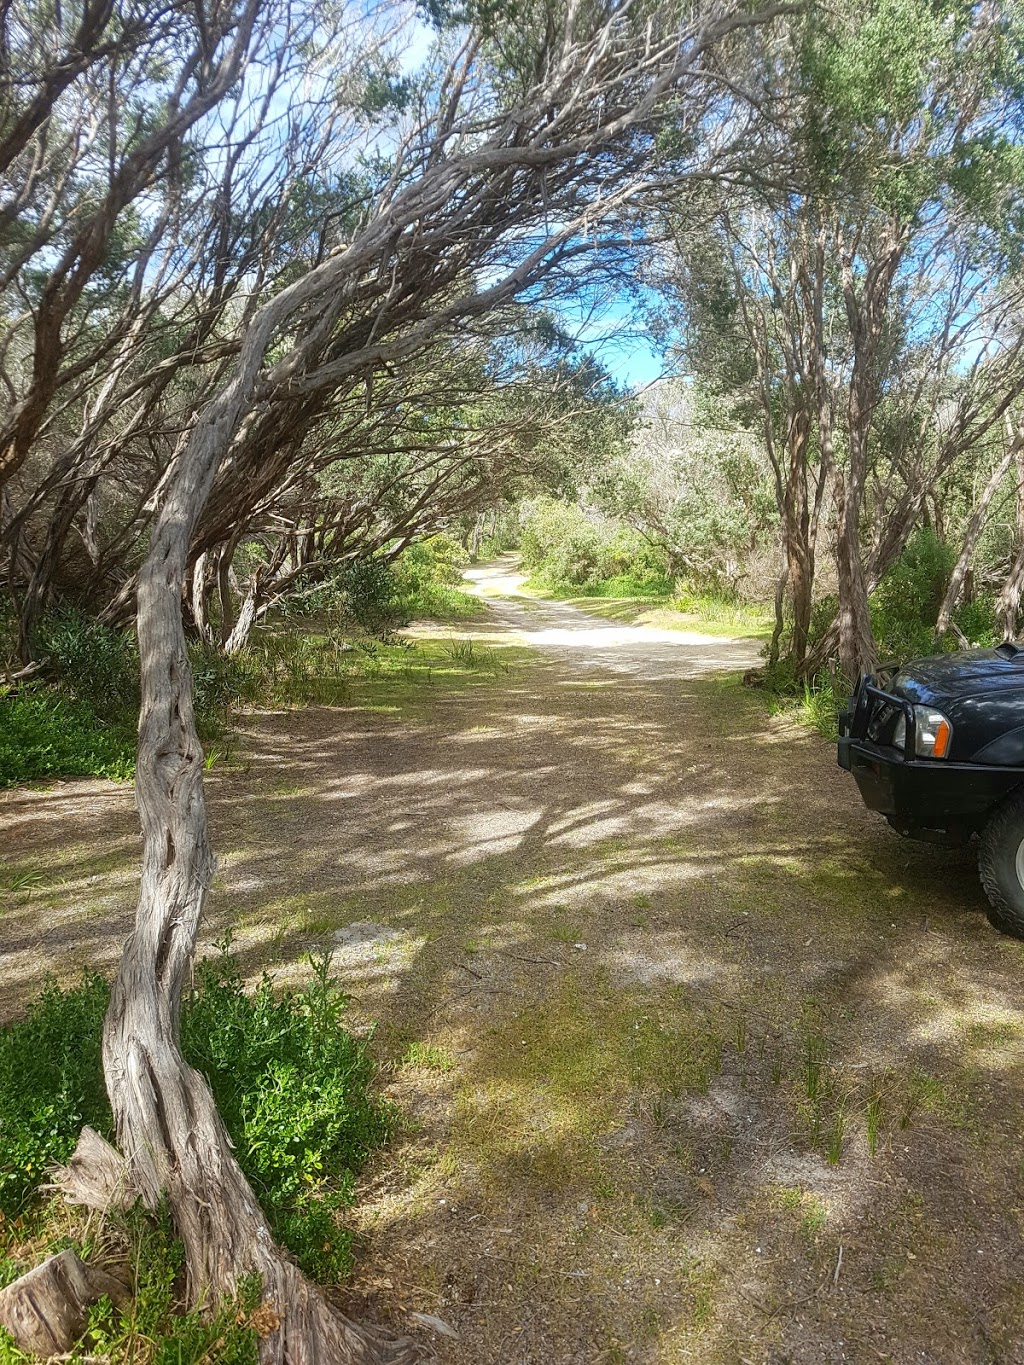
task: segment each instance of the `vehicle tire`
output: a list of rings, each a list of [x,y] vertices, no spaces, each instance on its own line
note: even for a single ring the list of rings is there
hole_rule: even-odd
[[[989,903],[988,918],[991,924],[1001,932],[1024,939],[1024,791],[1018,790],[1000,804],[981,833],[979,848],[979,875]]]

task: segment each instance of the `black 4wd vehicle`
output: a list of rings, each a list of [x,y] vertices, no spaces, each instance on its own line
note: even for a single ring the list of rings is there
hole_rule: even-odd
[[[1007,642],[994,649],[980,649],[915,660],[900,668],[862,677],[845,713],[840,716],[839,764],[853,773],[866,806],[883,814],[893,828],[910,838],[959,845],[979,834],[979,872],[990,905],[989,919],[1000,931],[1024,938],[1024,649]]]

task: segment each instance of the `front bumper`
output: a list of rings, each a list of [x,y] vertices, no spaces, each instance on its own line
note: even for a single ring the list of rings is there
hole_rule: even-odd
[[[906,834],[941,831],[965,838],[983,826],[994,807],[1012,790],[1024,783],[1024,769],[905,757],[903,750],[871,739],[868,734],[875,706],[886,705],[908,712],[908,747],[912,746],[913,715],[909,702],[876,688],[870,679],[863,679],[849,711],[839,717],[838,763],[853,775],[866,806],[884,815],[895,828]]]
[[[896,749],[841,737],[839,763],[853,774],[866,807],[885,815],[896,828],[907,834],[919,829],[956,831],[971,834],[985,823],[991,810],[1012,790],[1024,782],[1024,769],[994,768],[968,764],[952,764],[944,760],[906,760]]]

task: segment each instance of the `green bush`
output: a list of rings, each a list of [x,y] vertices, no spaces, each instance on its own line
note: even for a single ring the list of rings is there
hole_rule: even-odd
[[[630,529],[590,517],[575,505],[551,499],[540,499],[525,525],[520,546],[522,563],[537,584],[565,595],[664,597],[673,590],[665,552]]]
[[[125,781],[134,775],[140,688],[139,656],[135,640],[131,633],[116,631],[74,609],[63,608],[43,618],[36,638],[40,657],[46,659],[53,681],[31,683],[0,693],[0,787],[49,776],[96,776]],[[193,677],[196,725],[203,740],[222,735],[232,705],[256,698],[257,680],[242,658],[227,656],[211,646],[196,643],[188,648]]]
[[[521,563],[537,581],[554,590],[576,590],[596,577],[603,543],[609,536],[574,505],[551,499],[540,499],[524,527],[520,543]]]
[[[914,533],[897,562],[881,581],[870,599],[871,620],[880,658],[899,661],[916,656],[935,652],[934,630],[955,558],[954,548],[940,540],[931,528],[921,528]]]
[[[46,615],[37,628],[34,649],[36,657],[46,659],[58,681],[69,694],[92,705],[105,717],[137,717],[139,705],[139,659],[136,638],[128,632],[114,630],[75,608],[62,607]]]
[[[960,647],[953,633],[936,642],[935,627],[955,560],[955,549],[938,538],[931,528],[921,528],[914,533],[897,562],[882,580],[870,599],[871,619],[880,658],[901,662],[911,658]],[[996,642],[994,603],[988,599],[978,599],[960,605],[953,615],[953,622],[972,645],[990,645]]]
[[[353,1203],[354,1179],[372,1150],[388,1139],[394,1113],[370,1094],[375,1068],[365,1046],[341,1026],[347,1002],[329,979],[329,958],[317,959],[314,983],[303,992],[275,996],[266,976],[252,996],[244,993],[233,960],[224,954],[199,965],[196,994],[182,1017],[182,1048],[189,1060],[208,1076],[241,1165],[258,1195],[278,1238],[291,1249],[306,1272],[322,1279],[342,1277],[351,1266],[350,1235],[334,1226],[336,1211]]]
[[[443,533],[412,543],[395,561],[395,569],[404,616],[408,619],[465,619],[479,614],[483,609],[480,599],[462,590],[463,572],[469,561],[467,553],[459,542]]]
[[[953,614],[954,621],[972,646],[983,647],[990,647],[998,643],[1002,638],[1002,632],[997,629],[995,621],[996,605],[992,598],[983,597],[962,604]]]
[[[16,692],[0,693],[0,787],[49,776],[99,776],[121,781],[130,778],[134,772],[136,739],[134,723],[102,718],[89,703],[69,697],[56,688],[36,686]]]
[[[351,1265],[351,1234],[337,1226],[338,1211],[352,1204],[355,1178],[371,1151],[386,1140],[395,1122],[395,1112],[370,1092],[376,1069],[365,1045],[342,1027],[347,1001],[330,979],[328,958],[318,959],[313,983],[306,990],[275,995],[267,977],[250,996],[244,992],[234,959],[225,954],[200,964],[195,991],[183,1004],[181,1035],[184,1056],[207,1076],[241,1163],[275,1232],[307,1272],[325,1280],[341,1278]],[[13,1217],[30,1201],[48,1164],[67,1160],[84,1122],[109,1135],[112,1121],[102,1076],[101,1027],[109,990],[102,977],[91,976],[67,992],[49,985],[21,1021],[0,1031],[0,1212]]]
[[[401,600],[401,590],[399,580],[392,564],[378,557],[351,560],[340,568],[337,579],[349,619],[373,636],[385,638],[409,620]]]

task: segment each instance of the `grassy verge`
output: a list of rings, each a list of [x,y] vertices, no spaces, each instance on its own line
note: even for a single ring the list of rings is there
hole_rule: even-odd
[[[435,621],[440,623],[474,619],[483,614],[486,609],[479,596],[449,585],[431,584],[423,586],[414,594],[402,601],[403,614],[413,621]]]
[[[328,1284],[346,1279],[352,1265],[352,1238],[343,1216],[354,1202],[356,1177],[372,1151],[386,1141],[397,1124],[397,1112],[373,1093],[375,1067],[364,1044],[343,1027],[347,1001],[331,980],[328,957],[313,959],[313,982],[302,991],[275,995],[267,978],[247,996],[232,958],[226,953],[203,963],[183,1011],[182,1046],[187,1059],[208,1077],[240,1162],[277,1236],[307,1273]],[[243,1288],[238,1305],[224,1318],[182,1314],[183,1266],[166,1217],[150,1219],[138,1211],[106,1220],[101,1231],[57,1202],[42,1203],[36,1191],[50,1164],[68,1159],[84,1122],[110,1136],[112,1122],[102,1077],[101,1029],[108,996],[107,982],[93,974],[71,991],[48,986],[21,1020],[0,1033],[0,1280],[9,1281],[64,1245],[115,1264],[135,1290],[131,1306],[121,1311],[103,1303],[92,1316],[81,1346],[68,1359],[102,1358],[108,1361],[256,1361],[258,1292]],[[1,1365],[21,1358],[0,1338]]]
[[[771,714],[791,719],[815,729],[828,740],[835,741],[838,737],[838,712],[846,703],[846,696],[830,673],[823,671],[801,685],[784,676],[773,678],[769,673],[757,690],[765,700]]]
[[[554,589],[533,578],[520,589],[537,598],[564,601],[591,614],[623,623],[649,625],[664,629],[675,629],[733,638],[769,639],[772,628],[771,613],[763,606],[705,594],[688,592],[655,596],[642,594],[615,596],[604,593],[581,593],[573,588]]]
[[[318,705],[396,709],[413,698],[428,699],[431,688],[477,685],[507,674],[524,651],[496,650],[473,640],[396,638],[386,643],[368,636],[292,625],[285,629],[258,631],[244,650],[230,659],[212,650],[195,649],[192,656],[197,722],[209,756],[229,750],[231,718],[244,708],[273,709]],[[134,776],[137,712],[137,661],[128,650],[118,666],[120,687],[106,705],[102,700],[103,674],[84,659],[76,676],[96,679],[92,687],[62,681],[0,693],[0,787],[52,777],[93,776],[126,781]],[[457,593],[471,603],[473,614],[484,608],[468,594]]]

